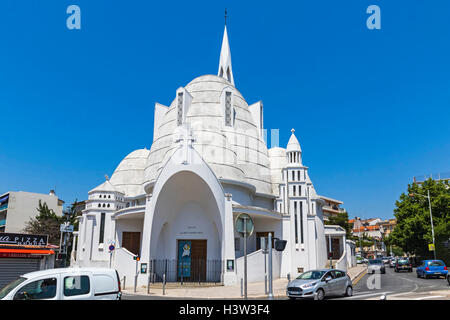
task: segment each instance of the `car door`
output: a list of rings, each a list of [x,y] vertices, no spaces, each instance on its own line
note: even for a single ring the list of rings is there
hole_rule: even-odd
[[[340,294],[338,295],[344,294],[347,286],[347,280],[346,273],[342,271],[338,270],[336,270],[335,273],[336,279],[335,294]]]
[[[94,290],[94,285],[92,280],[92,276],[90,272],[78,272],[74,273],[65,273],[61,274],[62,290],[62,300],[90,300],[93,298]]]
[[[34,278],[27,281],[22,284],[19,288],[14,291],[13,300],[59,300],[61,296],[60,295],[61,287],[59,274],[52,275],[48,275]]]
[[[327,295],[335,295],[336,289],[336,281],[334,271],[330,271],[326,273],[322,279],[323,279],[323,287],[326,294]],[[331,277],[331,280],[327,282],[324,280],[328,277]]]

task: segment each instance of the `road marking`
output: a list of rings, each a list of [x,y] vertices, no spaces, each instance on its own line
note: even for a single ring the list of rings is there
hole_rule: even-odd
[[[365,270],[360,277],[359,276],[353,284],[352,282],[353,286],[357,286],[355,285],[367,274],[367,270]]]
[[[445,296],[426,296],[428,297],[423,297],[412,299],[415,300],[421,300],[435,298],[442,298]]]
[[[382,296],[383,294],[386,295],[389,293],[392,293],[392,291],[388,291],[390,292],[379,292],[370,294],[354,295],[351,297],[343,298],[346,299],[358,299],[364,297],[376,296],[377,295]]]

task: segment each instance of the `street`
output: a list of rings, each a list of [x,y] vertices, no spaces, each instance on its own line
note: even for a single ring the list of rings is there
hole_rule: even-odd
[[[385,293],[388,301],[392,297],[399,299],[416,300],[431,299],[450,299],[443,294],[430,294],[430,292],[441,290],[445,290],[449,291],[450,287],[444,278],[435,278],[429,279],[417,278],[415,269],[414,267],[413,272],[402,272],[396,273],[393,268],[386,267],[386,274],[375,274],[380,277],[379,287],[375,280],[368,280],[371,275],[365,274],[362,278],[354,280],[354,293],[352,297],[337,299],[343,299],[362,300],[379,298]]]
[[[354,280],[354,291],[352,297],[327,297],[326,300],[379,300],[384,293],[387,300],[396,300],[400,299],[409,300],[445,300],[450,299],[450,287],[444,278],[435,278],[429,279],[417,278],[415,269],[411,272],[405,272],[395,273],[393,268],[386,267],[386,274],[377,274],[373,277],[366,273]],[[197,299],[199,298],[179,297],[168,297],[153,295],[149,296],[145,295],[139,295],[124,293],[121,299],[128,300],[184,300]],[[278,298],[284,300],[288,297]]]

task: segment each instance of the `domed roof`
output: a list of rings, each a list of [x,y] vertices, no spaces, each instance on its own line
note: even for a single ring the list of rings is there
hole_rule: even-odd
[[[256,192],[268,194],[272,193],[268,153],[267,148],[253,119],[247,103],[239,91],[225,78],[213,75],[204,75],[192,80],[184,89],[193,97],[186,115],[186,122],[190,127],[195,140],[193,146],[211,168],[219,179],[231,180],[248,183],[256,187]],[[154,182],[163,166],[168,160],[175,150],[174,136],[177,126],[177,120],[176,99],[174,99],[167,111],[152,145],[145,172],[145,183]],[[232,93],[232,105],[234,109],[234,126],[225,126],[223,99],[225,90]]]
[[[150,153],[150,151],[146,149],[140,149],[132,152],[125,157],[118,166],[114,172],[110,179],[110,183],[119,191],[130,197],[140,195],[145,193],[143,188],[144,172],[147,163],[147,159]]]

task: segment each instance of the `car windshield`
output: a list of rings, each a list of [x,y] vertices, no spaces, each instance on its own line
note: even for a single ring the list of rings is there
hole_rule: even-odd
[[[445,264],[441,261],[431,261],[427,264],[430,266],[445,266]]]
[[[378,259],[371,259],[370,261],[369,259],[369,264],[382,264],[382,261]]]
[[[398,263],[401,264],[408,264],[408,260],[402,259],[403,260],[399,260]]]
[[[0,290],[0,299],[2,299],[6,296],[15,288],[26,280],[26,278],[22,277],[19,278],[11,282],[5,286]]]
[[[319,280],[325,273],[325,271],[320,271],[316,270],[318,271],[309,271],[304,273],[297,277],[297,279],[302,280]]]

